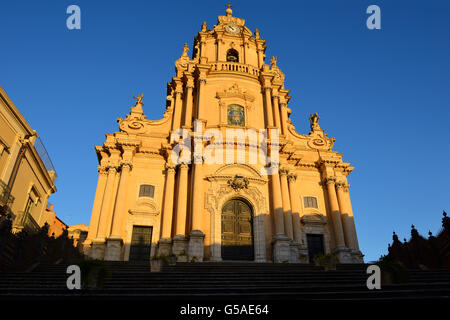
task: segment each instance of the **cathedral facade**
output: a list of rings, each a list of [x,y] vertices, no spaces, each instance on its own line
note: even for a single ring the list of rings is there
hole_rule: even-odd
[[[83,243],[85,253],[92,258],[121,261],[148,261],[150,257],[174,254],[179,261],[216,261],[243,260],[259,262],[308,263],[319,253],[333,253],[344,263],[358,263],[363,261],[358,245],[347,179],[354,168],[342,160],[342,155],[332,149],[335,140],[321,130],[317,113],[310,116],[311,128],[309,134],[298,133],[290,120],[289,91],[284,86],[284,75],[273,56],[269,64],[265,63],[265,42],[258,31],[253,32],[245,26],[245,20],[233,16],[229,7],[210,30],[204,22],[195,38],[191,57],[187,44],[175,65],[176,74],[167,85],[166,112],[161,120],[148,120],[144,113],[143,95],[136,97],[136,103],[126,117],[118,119],[119,131],[107,135],[104,144],[96,147],[99,176],[87,239]]]

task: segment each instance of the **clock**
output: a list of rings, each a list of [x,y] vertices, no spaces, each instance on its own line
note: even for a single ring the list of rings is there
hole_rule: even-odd
[[[230,33],[235,34],[239,33],[241,30],[239,26],[235,24],[228,24],[225,26],[225,30]]]

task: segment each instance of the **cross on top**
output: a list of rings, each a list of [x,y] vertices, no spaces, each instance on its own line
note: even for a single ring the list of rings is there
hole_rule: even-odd
[[[230,8],[233,6],[229,3],[225,5],[229,8]]]

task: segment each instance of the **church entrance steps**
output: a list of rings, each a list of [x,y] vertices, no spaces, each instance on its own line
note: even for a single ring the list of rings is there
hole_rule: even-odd
[[[229,262],[221,263],[183,263],[165,267],[163,272],[151,274],[149,264],[130,264],[123,262],[107,262],[111,275],[102,290],[93,290],[69,291],[66,287],[67,274],[65,265],[42,265],[32,272],[9,272],[0,274],[0,299],[15,298],[80,298],[93,296],[97,299],[124,298],[134,299],[138,298],[190,300],[194,299],[205,300],[234,299],[261,299],[338,300],[346,299],[355,300],[372,299],[376,300],[391,299],[399,299],[432,298],[450,296],[450,270],[435,270],[431,271],[411,270],[411,282],[407,284],[383,286],[381,290],[368,290],[366,286],[367,275],[364,266],[338,266],[337,270],[326,272],[317,267],[310,265],[242,263]]]

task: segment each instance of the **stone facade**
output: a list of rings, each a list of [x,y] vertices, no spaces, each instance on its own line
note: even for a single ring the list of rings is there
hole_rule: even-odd
[[[87,240],[83,243],[85,252],[95,258],[111,260],[129,260],[133,246],[133,230],[135,226],[152,227],[151,240],[151,256],[173,253],[186,261],[222,261],[222,242],[226,240],[227,225],[223,217],[224,205],[235,199],[241,199],[251,209],[251,219],[236,222],[240,229],[239,237],[251,234],[254,262],[308,262],[308,242],[311,235],[319,235],[323,242],[323,252],[336,254],[342,262],[362,262],[362,255],[359,250],[348,188],[347,176],[354,168],[342,161],[342,155],[332,149],[334,142],[319,126],[317,114],[310,116],[311,128],[309,134],[299,134],[290,120],[289,91],[284,86],[284,74],[277,65],[277,59],[273,57],[269,65],[265,63],[265,40],[261,39],[259,31],[252,32],[245,25],[245,20],[233,16],[229,7],[225,16],[219,16],[217,24],[210,30],[204,22],[195,38],[192,56],[188,56],[189,48],[185,45],[181,56],[175,63],[176,74],[167,85],[166,112],[161,120],[148,120],[143,112],[143,95],[136,97],[136,103],[124,119],[118,118],[119,132],[107,134],[105,144],[95,147],[99,162],[99,176]],[[236,128],[259,133],[257,148],[264,139],[271,160],[252,162],[255,149],[248,134],[241,142],[233,137],[231,145],[217,138],[235,133]],[[231,146],[232,159],[219,161],[220,154]],[[240,146],[245,152],[243,159],[234,153]],[[180,141],[193,143],[183,145]]]

